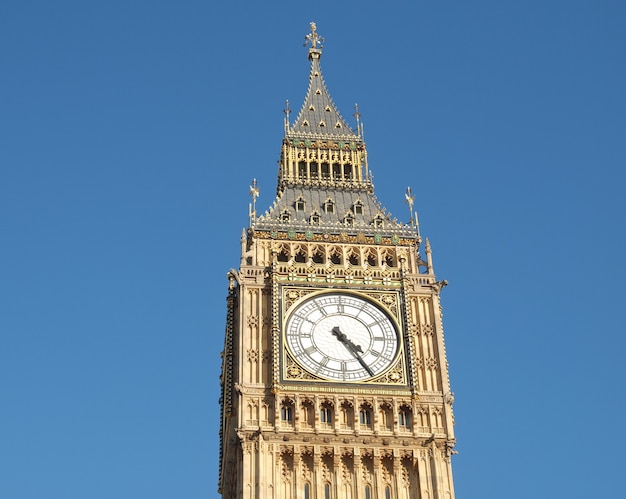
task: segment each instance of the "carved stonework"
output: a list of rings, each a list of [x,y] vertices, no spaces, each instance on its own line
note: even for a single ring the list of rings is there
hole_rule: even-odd
[[[455,499],[449,462],[455,442],[452,409],[453,398],[448,377],[440,298],[445,282],[434,275],[430,243],[423,246],[410,188],[407,193],[410,211],[409,223],[398,222],[375,197],[358,111],[356,132],[343,120],[329,96],[319,68],[322,41],[313,25],[309,39],[310,89],[295,122],[286,105],[285,134],[280,150],[277,196],[266,212],[256,212],[260,186],[252,182],[249,227],[242,232],[239,269],[228,272],[227,317],[223,351],[221,355],[220,492],[224,499],[289,499],[296,497],[346,499]]]
[[[293,453],[289,450],[283,450],[280,455],[280,463],[281,477],[284,482],[291,482],[293,475]]]
[[[427,336],[432,336],[434,333],[434,329],[432,324],[420,324],[418,327],[419,334],[421,334]]]
[[[255,364],[258,360],[258,351],[255,349],[248,349],[247,352],[247,358],[249,362],[254,362]]]
[[[373,465],[373,456],[370,454],[365,454],[361,456],[361,463],[360,470],[363,483],[373,483],[373,476],[374,472]]]

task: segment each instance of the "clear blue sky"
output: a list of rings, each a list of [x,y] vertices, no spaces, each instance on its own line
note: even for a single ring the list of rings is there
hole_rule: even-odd
[[[624,286],[626,279],[624,220],[626,213],[626,3],[619,1],[574,1],[240,2],[113,0],[106,1],[5,1],[0,10],[0,495],[1,499],[217,498],[219,369],[225,320],[226,271],[238,265],[239,239],[247,220],[249,182],[256,176],[261,187],[260,210],[273,202],[285,98],[298,110],[307,89],[309,69],[303,39],[313,19],[326,40],[321,65],[332,96],[346,119],[359,102],[378,199],[399,219],[409,218],[402,194],[412,186],[423,234],[431,239],[437,276],[450,282],[443,294],[445,332],[455,403],[459,454],[452,460],[459,499],[626,497],[623,469],[626,440]]]

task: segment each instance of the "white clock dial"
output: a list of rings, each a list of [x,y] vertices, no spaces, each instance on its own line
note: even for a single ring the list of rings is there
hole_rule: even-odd
[[[285,334],[286,342],[295,359],[310,372],[330,380],[351,381],[361,381],[382,373],[391,365],[398,351],[398,333],[393,321],[381,308],[371,302],[356,295],[340,293],[327,293],[312,297],[297,307],[291,314],[286,323]]]

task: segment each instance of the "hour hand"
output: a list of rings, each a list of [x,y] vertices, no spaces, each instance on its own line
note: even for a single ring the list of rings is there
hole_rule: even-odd
[[[335,326],[332,330],[332,334],[337,337],[337,338],[354,356],[361,365],[370,375],[370,376],[374,376],[374,373],[364,361],[359,354],[363,352],[361,345],[356,345],[350,340],[349,340],[345,334],[341,332],[339,327]]]
[[[339,327],[335,326],[332,330],[332,334],[336,336],[339,341],[344,344],[347,348],[353,352],[358,352],[362,353],[363,351],[361,345],[356,345],[350,340],[349,340],[345,334],[341,332]]]

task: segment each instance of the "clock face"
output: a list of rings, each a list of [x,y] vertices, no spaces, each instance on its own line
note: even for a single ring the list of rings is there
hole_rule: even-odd
[[[327,293],[315,296],[305,301],[292,312],[286,323],[285,334],[286,342],[295,359],[309,371],[329,380],[344,381],[359,381],[368,379],[382,373],[391,365],[398,351],[398,332],[392,320],[381,308],[369,301],[355,295],[339,293]]]

